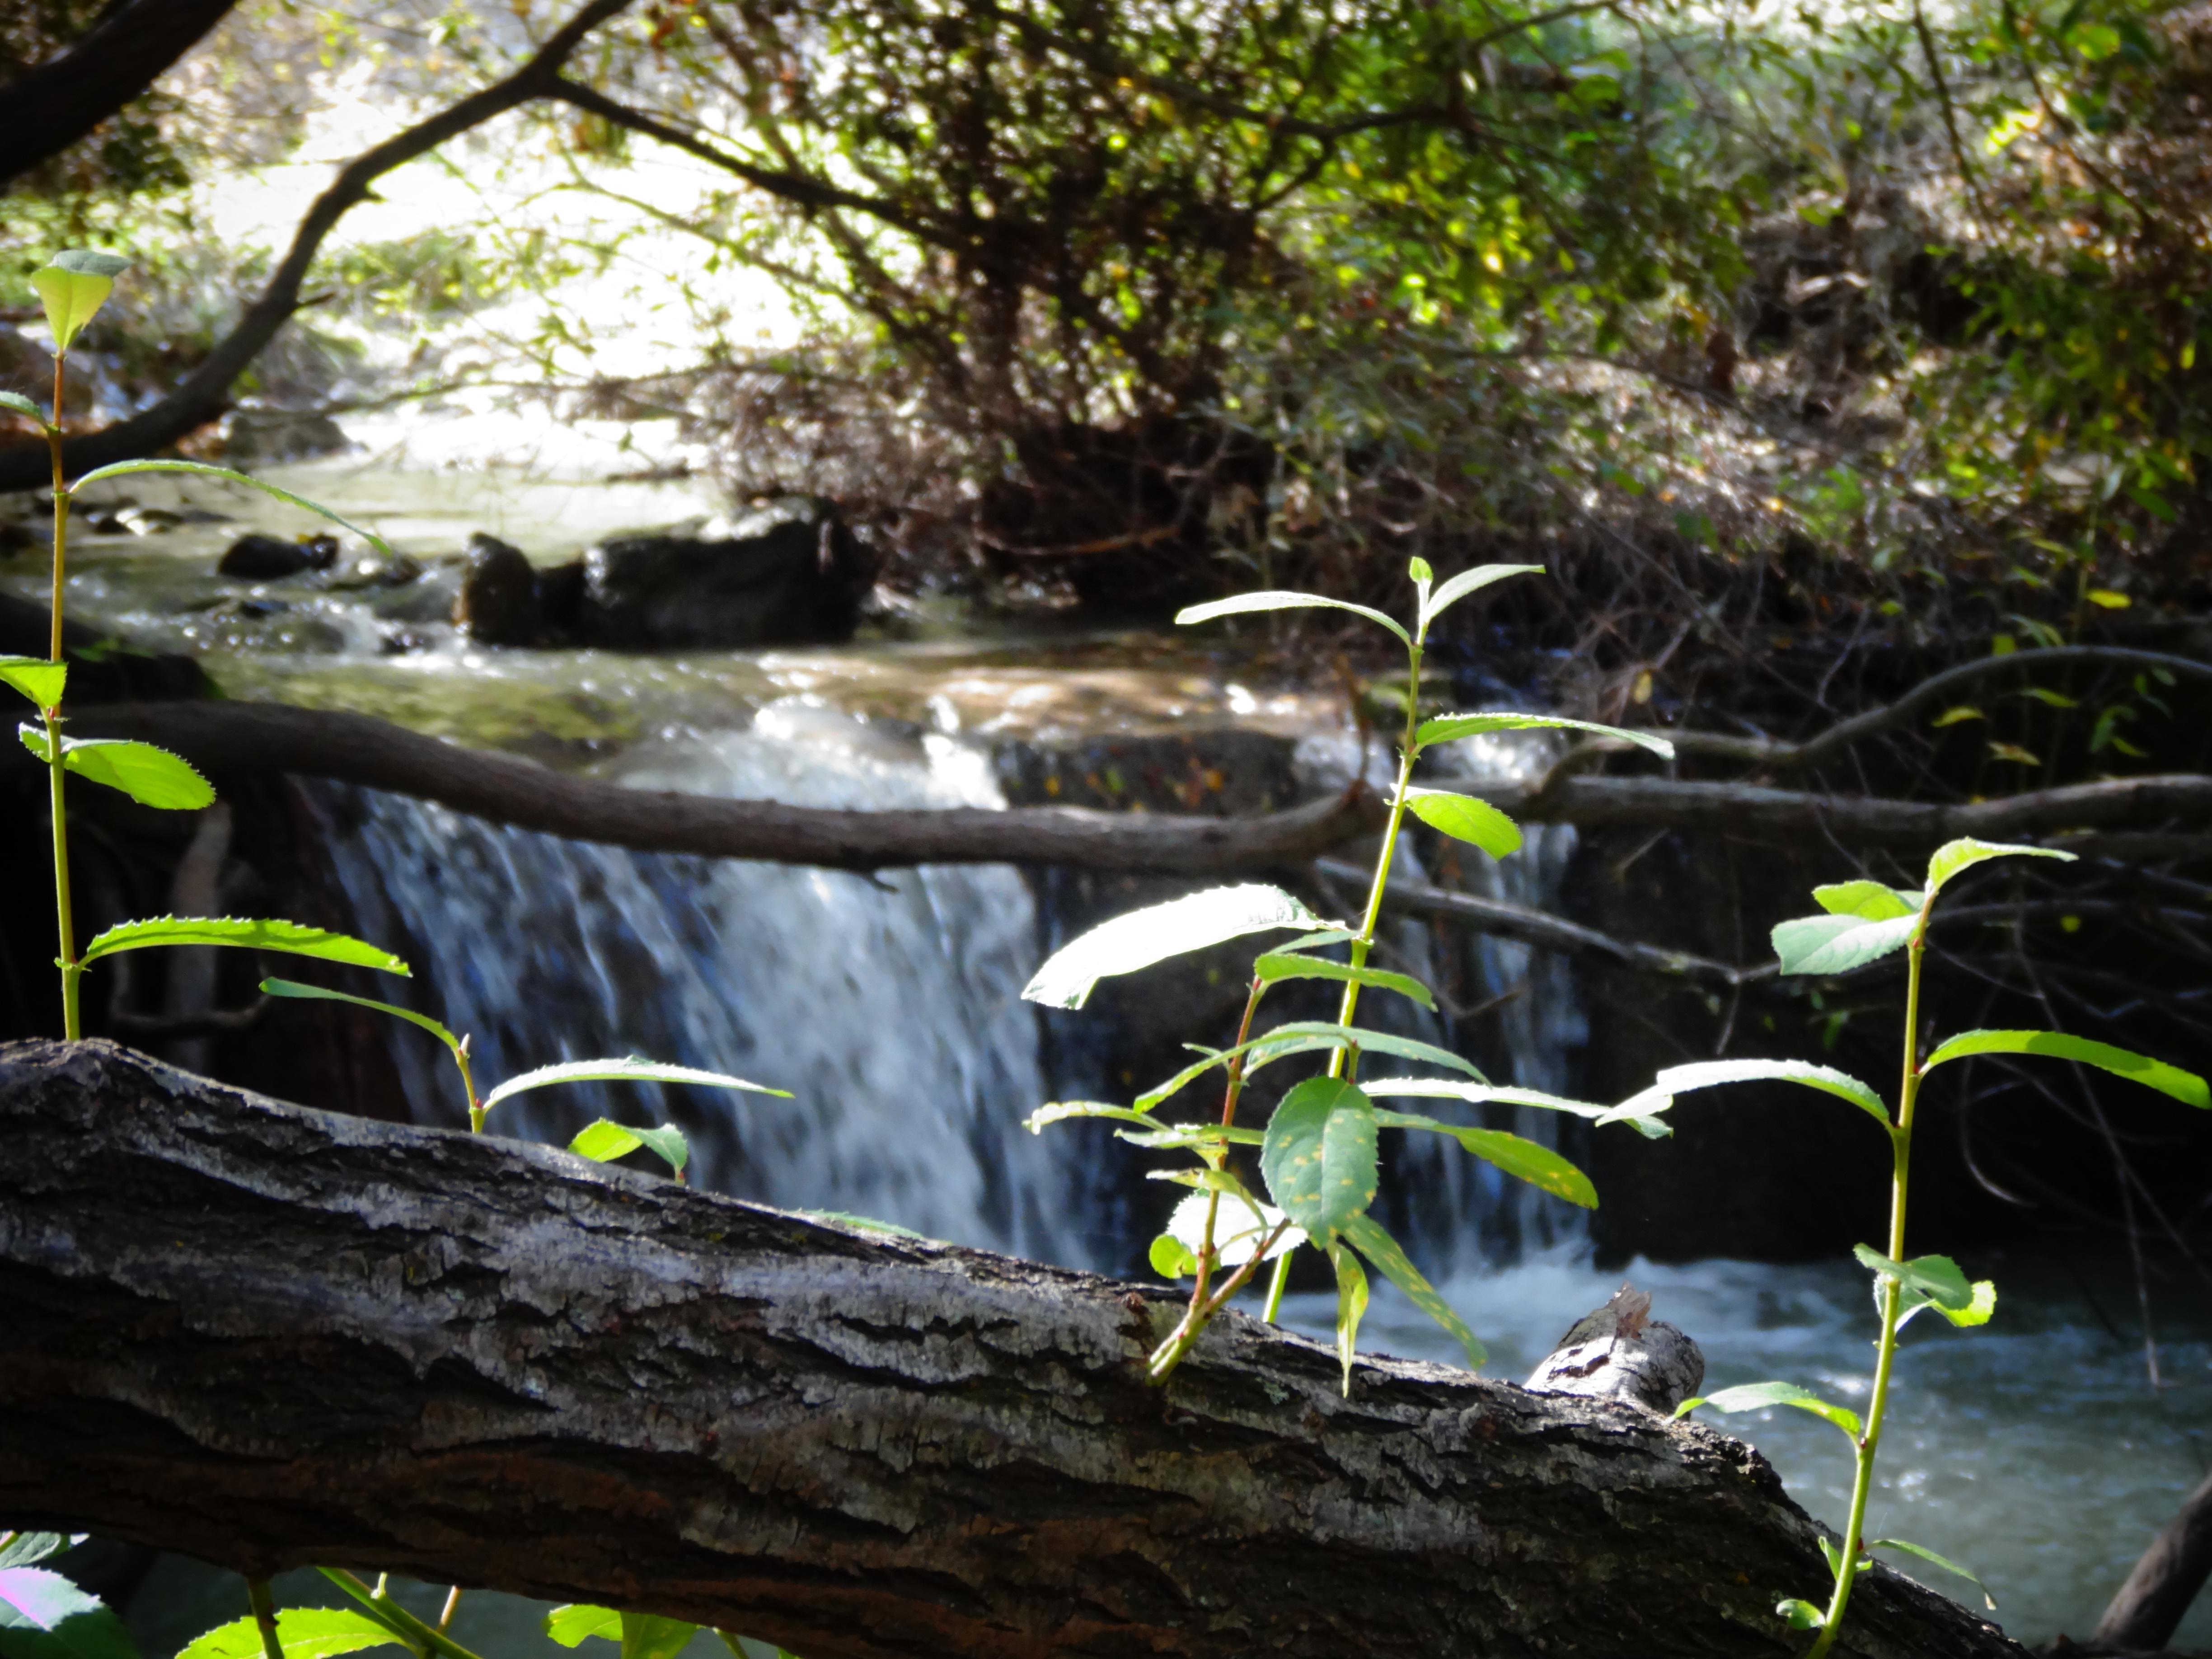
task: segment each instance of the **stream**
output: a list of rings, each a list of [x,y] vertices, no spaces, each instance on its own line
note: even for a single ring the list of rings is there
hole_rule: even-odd
[[[416,963],[407,995],[472,1036],[481,1079],[564,1059],[633,1051],[792,1089],[793,1101],[617,1085],[538,1092],[506,1108],[495,1132],[561,1141],[598,1115],[679,1122],[694,1140],[701,1183],[751,1199],[872,1215],[936,1236],[1087,1267],[1126,1264],[1132,1203],[1170,1208],[1172,1188],[1109,1197],[1079,1152],[1109,1143],[1028,1135],[1019,1121],[1040,1100],[1109,1087],[1048,1042],[1018,989],[1062,930],[1042,892],[1010,867],[943,867],[860,875],[604,849],[484,824],[438,807],[346,787],[313,787],[332,871],[360,931]],[[1283,738],[1304,781],[1341,780],[1358,760],[1334,689],[1186,638],[988,630],[923,606],[848,647],[649,656],[473,649],[441,622],[457,551],[471,530],[498,533],[542,562],[569,556],[602,533],[710,518],[719,506],[699,484],[373,464],[356,456],[271,469],[271,478],[376,527],[422,569],[407,580],[348,546],[338,575],[249,585],[216,576],[214,560],[245,529],[294,534],[305,519],[247,491],[198,481],[130,492],[185,520],[155,534],[72,532],[71,616],[200,659],[226,696],[356,710],[637,787],[849,807],[1005,805],[1006,747],[1233,726]],[[2000,1602],[1996,1619],[2024,1642],[2087,1633],[2136,1557],[2212,1459],[2212,1300],[2202,1279],[2151,1261],[2160,1389],[2148,1385],[2133,1278],[2116,1249],[2056,1243],[1963,1263],[2000,1284],[1997,1319],[1979,1333],[1918,1322],[1907,1334],[1870,1525],[1974,1566]],[[1453,1152],[1399,1168],[1411,1248],[1492,1348],[1491,1375],[1517,1377],[1620,1280],[1591,1266],[1573,1214]],[[1875,1316],[1856,1267],[1635,1262],[1626,1273],[1705,1350],[1708,1388],[1781,1376],[1849,1403],[1867,1392]],[[1498,940],[1468,942],[1467,975],[1492,996],[1525,981],[1491,1039],[1522,1085],[1566,1090],[1589,1029],[1565,964]],[[1808,1414],[1775,1410],[1716,1421],[1758,1444],[1813,1514],[1840,1521],[1851,1466],[1842,1437]],[[167,1557],[131,1610],[148,1652],[160,1659],[236,1601],[235,1583]],[[395,1022],[390,1051],[419,1121],[458,1124],[461,1104],[440,1049]],[[1506,866],[1466,872],[1468,884],[1531,904],[1557,900],[1572,832],[1547,830]],[[455,1634],[494,1658],[543,1650],[530,1604],[486,1595],[465,1604]],[[1444,1335],[1384,1287],[1361,1335],[1365,1350],[1452,1359]],[[1501,743],[1448,759],[1470,777],[1534,763],[1529,748]],[[0,560],[0,586],[43,600],[44,558]],[[1324,1334],[1334,1310],[1319,1297],[1291,1298],[1288,1322]],[[2199,1602],[2176,1644],[2212,1647],[2212,1604]],[[1972,1587],[1916,1566],[1937,1588],[1975,1605]],[[1421,1034],[1458,1041],[1449,1020]]]

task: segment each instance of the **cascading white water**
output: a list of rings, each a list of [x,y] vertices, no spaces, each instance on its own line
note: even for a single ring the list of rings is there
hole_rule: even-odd
[[[1089,1259],[1045,1146],[1019,1126],[1042,1097],[1034,1018],[1018,994],[1034,963],[1036,932],[1030,891],[1006,866],[933,867],[866,876],[814,869],[631,853],[489,825],[434,805],[364,792],[331,791],[331,856],[360,931],[385,941],[404,939],[445,1022],[471,1037],[480,1085],[553,1060],[637,1053],[791,1089],[793,1099],[648,1085],[567,1085],[527,1094],[498,1108],[493,1132],[562,1143],[594,1116],[679,1124],[691,1139],[701,1184],[765,1202],[869,1215],[937,1237],[1073,1263]],[[1002,805],[983,757],[936,737],[908,741],[795,700],[763,708],[750,732],[665,737],[634,746],[602,775],[635,787],[826,806],[878,808]],[[418,1115],[462,1121],[457,1082],[438,1046],[395,1022],[390,1046]]]

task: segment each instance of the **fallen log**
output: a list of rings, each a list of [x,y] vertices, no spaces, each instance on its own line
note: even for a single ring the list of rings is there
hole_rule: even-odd
[[[1033,1656],[1451,1655],[1787,1656],[1803,1647],[1772,1608],[1825,1581],[1815,1528],[1751,1447],[1618,1402],[1541,1395],[1438,1365],[1363,1359],[1347,1400],[1332,1351],[1235,1314],[1218,1321],[1165,1389],[1145,1386],[1140,1359],[1176,1309],[1158,1291],[737,1202],[529,1145],[343,1118],[224,1089],[105,1042],[0,1047],[0,1517],[177,1549],[258,1575],[313,1561],[653,1611],[771,1638],[813,1659],[1028,1659]],[[2019,1659],[2021,1650],[1959,1606],[1883,1568],[1862,1579],[1840,1652],[1870,1659]]]

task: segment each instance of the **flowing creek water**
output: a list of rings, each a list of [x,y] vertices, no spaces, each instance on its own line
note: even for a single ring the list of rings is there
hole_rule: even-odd
[[[558,1140],[602,1112],[678,1120],[694,1138],[702,1183],[752,1199],[875,1215],[936,1236],[1088,1267],[1125,1262],[1128,1218],[1107,1213],[1079,1146],[1023,1133],[1020,1117],[1051,1094],[1106,1086],[1066,1074],[1018,991],[1058,933],[1033,886],[1010,867],[935,868],[862,876],[565,844],[395,797],[316,786],[331,862],[361,932],[415,961],[415,995],[473,1037],[485,1079],[559,1059],[635,1051],[792,1088],[793,1102],[586,1088],[526,1096],[495,1131]],[[386,571],[249,586],[215,576],[214,559],[242,529],[302,527],[258,497],[219,486],[136,492],[144,502],[222,516],[152,536],[86,536],[74,543],[71,613],[145,643],[197,653],[226,695],[356,709],[638,787],[850,807],[1003,805],[1002,744],[1240,725],[1289,739],[1309,780],[1345,776],[1354,756],[1337,693],[1174,640],[1093,635],[988,635],[918,613],[891,638],[834,649],[650,656],[471,649],[441,624],[453,556],[471,529],[503,535],[540,559],[569,556],[601,533],[708,516],[715,505],[689,485],[526,478],[494,469],[395,469],[339,459],[278,470],[283,482],[380,530],[428,573],[394,585]],[[2131,1284],[2109,1252],[2072,1260],[2051,1249],[1966,1263],[2001,1283],[1998,1320],[1974,1334],[1916,1325],[1908,1340],[1872,1523],[1976,1566],[2000,1600],[1999,1620],[2026,1641],[2087,1631],[2145,1542],[2203,1474],[2212,1415],[2212,1297],[2179,1268],[2154,1282],[2164,1389],[2148,1386]],[[1492,1348],[1493,1375],[1519,1376],[1620,1279],[1592,1267],[1571,1216],[1477,1163],[1430,1151],[1401,1166],[1417,1251]],[[1856,1268],[1635,1263],[1626,1273],[1705,1349],[1709,1388],[1778,1376],[1849,1401],[1867,1390],[1874,1316]],[[1468,945],[1472,978],[1491,994],[1528,983],[1493,1016],[1516,1083],[1565,1091],[1589,1026],[1565,963],[1485,939]],[[1808,1416],[1779,1410],[1725,1420],[1772,1459],[1799,1502],[1832,1522],[1845,1507],[1850,1461],[1840,1436]],[[1573,842],[1556,830],[1468,883],[1528,903],[1555,902]],[[459,1105],[438,1050],[395,1024],[391,1052],[419,1119],[453,1124]],[[1363,1335],[1370,1350],[1449,1358],[1443,1334],[1384,1291]],[[500,1656],[536,1643],[526,1605],[489,1596],[465,1609],[458,1634]],[[146,1638],[161,1651],[222,1587],[168,1564]],[[1464,749],[1447,766],[1471,776],[1529,763],[1526,749]],[[0,563],[0,585],[43,599],[43,559]],[[1319,1334],[1331,1316],[1320,1298],[1292,1297],[1291,1322]],[[2212,1647],[2212,1606],[2197,1607],[2179,1639]]]

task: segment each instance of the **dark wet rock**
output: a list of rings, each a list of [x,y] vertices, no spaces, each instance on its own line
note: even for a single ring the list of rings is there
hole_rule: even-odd
[[[424,566],[407,554],[398,554],[389,557],[371,554],[357,557],[326,580],[325,586],[331,592],[356,592],[404,587],[420,580],[424,575]]]
[[[832,503],[816,497],[787,497],[744,516],[719,538],[654,533],[614,538],[586,553],[575,634],[581,643],[621,649],[735,648],[775,644],[836,642],[850,638],[872,577],[868,561]]]
[[[45,550],[51,547],[50,537],[29,525],[19,522],[0,523],[0,557],[7,557],[35,550]]]
[[[335,558],[337,549],[334,539],[320,536],[295,541],[252,532],[235,541],[217,563],[217,574],[232,579],[254,581],[281,580],[328,568]]]
[[[350,441],[337,423],[326,415],[269,410],[240,410],[231,415],[225,450],[231,461],[272,463],[304,459],[339,452],[350,447]]]
[[[535,591],[538,611],[550,642],[564,641],[574,636],[582,611],[585,592],[585,566],[580,557],[559,565],[541,568],[535,570]]]
[[[466,566],[462,559],[450,556],[432,561],[424,565],[418,578],[398,586],[366,591],[359,599],[380,621],[415,626],[450,625]]]
[[[536,643],[544,630],[538,598],[537,574],[527,556],[512,544],[478,532],[468,542],[461,584],[451,607],[451,619],[454,626],[477,642],[495,647],[519,647]]]

